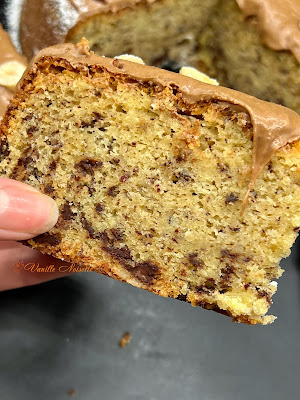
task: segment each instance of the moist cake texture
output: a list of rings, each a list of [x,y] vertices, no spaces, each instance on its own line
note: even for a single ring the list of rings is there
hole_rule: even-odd
[[[92,50],[101,55],[111,57],[125,53],[134,54],[144,59],[147,64],[177,70],[183,65],[191,65],[217,79],[221,84],[250,94],[268,101],[272,101],[289,107],[300,113],[300,32],[299,28],[300,12],[300,0],[130,0],[26,0],[23,6],[20,30],[20,40],[24,54],[30,59],[36,51],[48,46],[65,41],[76,43],[83,37],[89,39]]]
[[[91,268],[98,272],[166,297],[177,298],[230,316],[236,321],[252,324],[273,322],[274,316],[266,315],[276,288],[275,280],[283,273],[279,266],[280,258],[288,256],[300,226],[299,146],[300,118],[295,112],[228,89],[205,84],[178,74],[122,60],[99,57],[88,52],[86,41],[77,45],[60,45],[42,51],[28,68],[1,124],[0,143],[0,175],[26,182],[56,200],[60,210],[59,222],[52,230],[27,242],[30,246],[53,256]]]

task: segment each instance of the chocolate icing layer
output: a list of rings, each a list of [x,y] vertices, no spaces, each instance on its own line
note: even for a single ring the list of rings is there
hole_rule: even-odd
[[[141,2],[152,3],[159,0],[25,0],[22,11],[20,31],[20,39],[23,52],[29,59],[38,51],[47,46],[63,42],[69,30],[77,24],[96,14],[109,11],[116,12],[123,8],[134,5]],[[275,50],[288,50],[292,52],[300,63],[300,30],[299,26],[300,18],[300,0],[236,0],[244,16],[256,16],[258,21],[258,28],[261,32],[262,38],[267,45]],[[219,0],[220,2],[229,0]]]
[[[0,66],[5,63],[11,61],[18,61],[26,66],[27,64],[24,58],[18,53],[16,49],[12,43],[10,38],[7,32],[2,28],[0,23]],[[0,119],[4,114],[10,99],[12,98],[13,94],[10,90],[5,87],[0,86]]]
[[[275,50],[290,50],[300,63],[300,0],[236,0],[245,17],[252,16],[257,17],[259,28],[261,32],[263,41],[271,48]]]
[[[75,69],[87,71],[87,66],[96,66],[118,75],[123,75],[137,82],[155,84],[162,90],[167,87],[174,88],[182,94],[184,100],[189,103],[212,101],[226,102],[226,106],[232,106],[235,112],[246,112],[250,117],[253,127],[253,155],[252,172],[247,195],[244,201],[243,210],[247,203],[247,198],[257,177],[278,149],[282,148],[288,144],[300,139],[300,116],[295,112],[282,106],[260,100],[248,95],[223,87],[206,84],[188,77],[157,68],[135,63],[128,61],[97,56],[89,51],[88,42],[83,39],[77,46],[70,44],[63,44],[42,50],[32,61],[19,84],[21,88],[23,83],[34,72],[38,69],[38,63],[43,59],[53,62],[66,61]]]

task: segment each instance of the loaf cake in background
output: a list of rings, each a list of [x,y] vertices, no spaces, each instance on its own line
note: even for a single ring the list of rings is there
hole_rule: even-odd
[[[20,40],[24,54],[30,59],[37,51],[47,46],[65,41],[76,43],[84,36],[90,41],[92,50],[101,55],[111,57],[125,53],[134,54],[144,59],[147,64],[177,70],[183,65],[190,65],[216,78],[222,85],[242,91],[263,99],[284,105],[300,113],[300,32],[299,28],[300,12],[300,0],[110,0],[101,1],[91,0],[24,0],[20,29]]]
[[[231,316],[233,320],[250,324],[269,324],[275,317],[266,314],[276,289],[275,279],[283,273],[279,266],[280,258],[288,256],[300,226],[300,143],[300,117],[289,109],[262,101],[232,90],[199,82],[194,79],[167,71],[123,60],[99,57],[89,52],[87,43],[84,39],[79,45],[63,44],[42,50],[29,66],[1,124],[0,133],[0,176],[19,180],[29,184],[55,199],[60,210],[59,222],[51,231],[28,241],[28,245],[45,253],[80,265],[166,297],[177,298]]]
[[[17,83],[20,79],[26,68],[27,64],[25,58],[20,55],[17,51],[15,47],[12,43],[10,38],[7,32],[3,28],[0,23],[0,120],[5,112],[9,102],[13,95],[14,90]]]

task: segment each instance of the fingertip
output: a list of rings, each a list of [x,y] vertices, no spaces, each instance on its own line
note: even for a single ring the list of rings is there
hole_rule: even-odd
[[[0,239],[5,240],[23,240],[43,233],[51,229],[57,223],[59,212],[56,202],[51,198],[41,193],[28,185],[13,180],[1,179],[0,182]]]

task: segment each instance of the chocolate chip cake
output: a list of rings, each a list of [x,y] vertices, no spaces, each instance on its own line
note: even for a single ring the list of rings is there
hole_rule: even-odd
[[[294,109],[300,114],[300,31],[299,27],[300,15],[300,0],[102,0],[24,0],[20,29],[20,40],[24,54],[30,59],[36,51],[48,46],[65,41],[76,43],[84,36],[90,41],[92,49],[98,54],[110,57],[125,53],[134,54],[144,59],[147,64],[174,70],[178,70],[182,65],[190,65],[217,79],[221,84]]]
[[[232,90],[204,83],[179,74],[123,60],[100,57],[90,53],[84,39],[78,45],[66,44],[51,47],[40,52],[27,69],[0,127],[0,175],[25,182],[55,199],[60,210],[59,222],[51,231],[29,240],[27,244],[40,251],[77,264],[160,295],[178,299],[231,316],[236,321],[251,324],[273,322],[274,316],[266,315],[277,287],[274,279],[281,277],[280,259],[288,256],[300,226],[300,117],[293,111]]]

